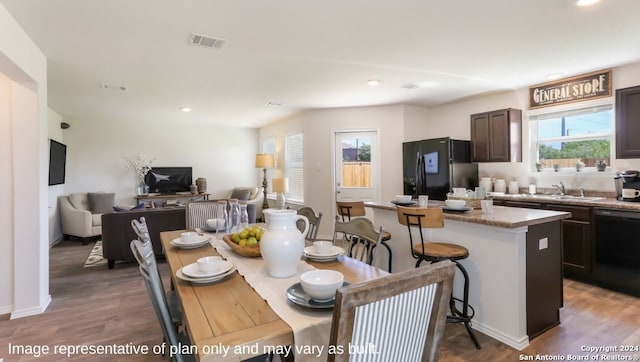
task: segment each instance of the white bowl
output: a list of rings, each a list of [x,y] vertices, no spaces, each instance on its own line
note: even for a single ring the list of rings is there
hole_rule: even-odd
[[[212,219],[207,219],[206,222],[207,227],[214,230],[221,228],[223,228],[225,223],[224,224],[224,219],[220,218],[214,218]]]
[[[461,209],[465,207],[467,205],[466,204],[465,200],[461,200],[449,199],[444,201],[446,202],[445,203],[448,207],[456,209]]]
[[[198,265],[201,270],[206,273],[211,273],[217,271],[220,267],[222,260],[223,259],[219,256],[209,256],[205,257],[202,257],[197,260]]]
[[[313,270],[303,273],[300,277],[301,285],[304,291],[313,299],[317,301],[328,301],[334,298],[337,288],[342,286],[344,279],[343,274],[337,271],[331,270]]]
[[[322,241],[314,241],[313,244],[314,250],[319,254],[325,254],[329,253],[332,249],[333,245],[333,243],[334,242],[321,240]]]
[[[395,201],[397,202],[401,202],[406,203],[411,202],[412,196],[410,195],[395,195]]]
[[[184,232],[182,233],[181,234],[181,238],[182,242],[188,243],[196,241],[197,235],[199,235],[195,232]]]

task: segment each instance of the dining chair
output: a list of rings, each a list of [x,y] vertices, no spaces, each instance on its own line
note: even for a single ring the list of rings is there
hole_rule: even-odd
[[[388,275],[384,277],[342,287],[337,289],[330,336],[329,351],[342,349],[343,353],[329,353],[328,361],[346,361],[350,360],[375,362],[380,361],[438,361],[440,343],[443,337],[449,297],[451,293],[455,269],[454,263],[447,261]],[[360,353],[349,354],[350,348]]]
[[[312,242],[316,240],[319,229],[322,216],[322,212],[316,214],[312,207],[303,207],[296,211],[298,215],[306,216],[309,221],[309,230],[306,237],[306,240]],[[301,220],[297,224],[298,229],[302,232],[304,229],[304,224]]]
[[[156,262],[152,244],[148,230],[148,226],[144,217],[140,217],[140,220],[134,219],[130,221],[133,229],[139,238],[139,246],[134,250],[133,241],[130,246],[135,257],[140,267],[144,264],[150,264],[144,260],[147,256],[153,258],[153,267],[158,275],[160,275]],[[165,292],[163,287],[163,293],[166,299],[173,325],[176,330],[177,331],[182,324],[182,309],[180,305],[178,297],[174,289]]]
[[[179,316],[176,316],[169,304],[169,299],[165,293],[163,284],[158,270],[154,253],[150,243],[135,239],[130,242],[131,249],[139,265],[139,269],[142,276],[157,317],[160,323],[165,341],[168,341],[169,345],[174,346],[178,353],[172,356],[173,361],[180,361],[191,360],[179,352],[179,345],[190,345],[188,338],[184,333],[178,331],[175,324],[177,318],[182,319],[181,310]]]
[[[336,203],[338,216],[339,215],[343,222],[351,220],[353,218],[366,218],[365,206],[363,201],[337,201]],[[389,255],[389,272],[393,271],[392,270],[392,250],[387,243],[391,238],[391,234],[384,230],[382,240],[383,240],[383,244],[388,251]]]
[[[475,313],[474,309],[469,303],[469,275],[464,266],[457,261],[469,257],[469,250],[465,247],[457,244],[425,240],[424,229],[444,228],[444,220],[442,208],[410,207],[397,206],[397,219],[400,224],[407,226],[408,230],[411,255],[417,260],[415,265],[417,269],[423,261],[437,263],[446,260],[453,262],[463,275],[463,294],[462,299],[451,296],[449,302],[451,314],[448,318],[448,322],[457,323],[463,323],[476,348],[481,349],[479,342],[471,328],[471,321]],[[420,240],[414,241],[413,230],[417,231]],[[461,309],[457,308],[456,304],[461,305]]]
[[[218,200],[206,200],[202,201],[195,201],[187,203],[185,212],[186,222],[186,229],[190,230],[194,230],[198,228],[202,228],[206,226],[206,220],[216,218],[216,216],[218,205]]]
[[[369,219],[363,218],[356,218],[349,221],[341,222],[339,216],[336,216],[334,228],[333,241],[334,245],[342,244],[340,245],[347,250],[348,256],[370,265],[375,265],[380,244],[389,248],[382,239],[384,232],[382,227],[377,229]],[[389,272],[391,269],[391,254],[389,254]],[[339,238],[339,234],[343,235]]]

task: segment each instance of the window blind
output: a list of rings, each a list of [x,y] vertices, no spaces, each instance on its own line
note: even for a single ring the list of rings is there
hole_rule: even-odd
[[[304,203],[304,135],[302,133],[285,137],[285,175],[289,180],[289,191],[286,195],[286,198],[290,201]]]

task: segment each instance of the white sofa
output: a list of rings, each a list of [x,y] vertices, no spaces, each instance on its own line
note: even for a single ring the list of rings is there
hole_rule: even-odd
[[[250,203],[256,205],[256,219],[262,219],[262,208],[264,197],[263,188],[259,187],[235,187],[229,194],[228,198],[246,199],[248,204]],[[242,197],[248,195],[247,197]]]
[[[102,214],[106,212],[112,212],[114,204],[114,193],[73,193],[69,195],[59,197],[59,206],[62,232],[65,237],[71,237],[80,238],[86,244],[90,238],[98,236],[102,234],[101,219]]]

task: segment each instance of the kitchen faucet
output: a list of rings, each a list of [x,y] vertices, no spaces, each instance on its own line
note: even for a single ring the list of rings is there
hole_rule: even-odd
[[[558,183],[561,185],[553,184],[552,186],[557,188],[560,192],[560,195],[563,196],[565,195],[565,185],[561,182]]]

